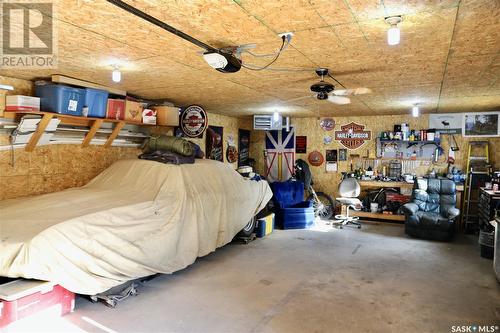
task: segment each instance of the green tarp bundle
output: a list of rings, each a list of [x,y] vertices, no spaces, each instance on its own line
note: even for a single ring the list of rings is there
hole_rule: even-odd
[[[182,138],[172,136],[162,135],[157,135],[155,136],[151,136],[146,142],[145,148],[145,152],[152,152],[158,150],[164,150],[174,152],[181,155],[186,156],[193,156],[195,151],[192,143]]]

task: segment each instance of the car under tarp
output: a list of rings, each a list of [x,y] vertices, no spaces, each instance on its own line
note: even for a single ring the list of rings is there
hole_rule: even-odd
[[[0,276],[45,280],[56,283],[71,291],[82,294],[94,295],[130,280],[158,273],[171,273],[192,264],[198,257],[203,256],[228,243],[271,199],[272,193],[266,181],[245,180],[229,164],[208,160],[197,160],[195,164],[174,165],[142,160],[122,160],[113,164],[85,186],[33,197],[0,201]]]

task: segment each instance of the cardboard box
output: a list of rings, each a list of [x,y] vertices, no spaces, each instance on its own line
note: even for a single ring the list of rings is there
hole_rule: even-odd
[[[142,121],[142,115],[143,107],[142,103],[130,100],[126,100],[125,107],[125,120],[141,123]]]
[[[123,120],[125,117],[125,100],[121,99],[108,99],[107,106],[106,118],[110,119]]]
[[[179,110],[181,110],[177,107],[167,106],[156,106],[152,108],[157,112],[156,118],[157,116],[157,123],[158,125],[167,126],[179,126]]]
[[[157,122],[156,111],[155,111],[148,109],[144,109],[142,113],[142,123],[147,124],[156,125]]]
[[[40,111],[40,98],[36,97],[20,95],[7,95],[6,98],[6,104],[5,111]]]

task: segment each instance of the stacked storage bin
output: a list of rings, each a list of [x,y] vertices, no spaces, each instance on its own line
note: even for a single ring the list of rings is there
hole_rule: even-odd
[[[41,111],[45,111],[76,116],[82,116],[82,110],[85,98],[85,89],[75,88],[63,85],[51,84],[46,84],[44,85],[37,85],[35,89],[35,93],[37,97],[40,97],[40,103]]]
[[[88,108],[88,117],[106,118],[106,116],[108,97],[108,92],[104,90],[95,89],[89,88],[85,88],[85,96],[84,107]]]
[[[37,85],[35,91],[36,96],[40,97],[40,102],[41,110],[51,112],[76,116],[83,116],[83,107],[88,108],[87,116],[92,117],[105,118],[108,98],[108,91],[89,88],[76,88],[64,85],[54,84],[46,84],[44,85]]]

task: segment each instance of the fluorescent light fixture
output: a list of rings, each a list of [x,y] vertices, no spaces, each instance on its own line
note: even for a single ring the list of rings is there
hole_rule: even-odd
[[[279,113],[276,111],[273,113],[273,119],[275,122],[279,121],[280,117]]]
[[[0,84],[0,89],[4,90],[8,90],[10,91],[14,90],[14,87],[10,85],[6,85]]]
[[[400,43],[400,30],[398,26],[397,26],[402,20],[401,16],[392,16],[394,17],[389,17],[385,18],[386,24],[387,22],[390,26],[390,27],[387,32],[387,39],[388,45],[396,45]]]
[[[412,108],[412,116],[415,117],[419,117],[420,113],[418,105],[414,105]]]
[[[121,82],[121,73],[118,66],[117,67],[115,64],[114,69],[112,72],[112,81],[117,83],[120,82]]]

